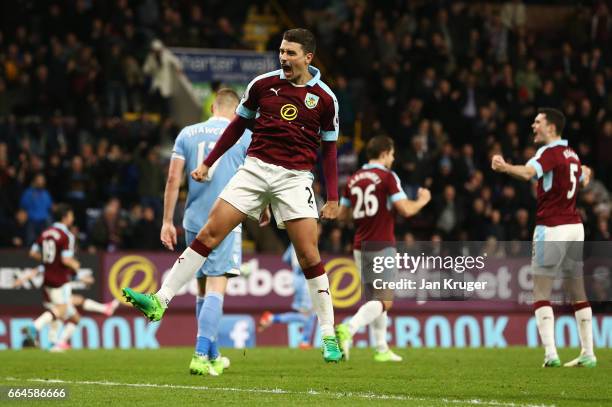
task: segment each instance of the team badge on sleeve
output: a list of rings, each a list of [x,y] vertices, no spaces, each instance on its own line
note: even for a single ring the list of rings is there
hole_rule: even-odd
[[[305,99],[305,104],[307,108],[312,109],[316,107],[318,103],[319,99],[319,97],[313,94],[309,93],[307,93]]]

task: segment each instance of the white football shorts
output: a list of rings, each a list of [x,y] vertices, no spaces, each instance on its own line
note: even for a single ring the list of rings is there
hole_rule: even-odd
[[[285,229],[284,222],[295,219],[306,218],[319,218],[314,193],[312,186],[314,176],[310,171],[302,170],[290,170],[278,165],[266,163],[256,158],[247,156],[245,162],[223,190],[219,197],[253,219],[258,220],[265,207],[270,204],[279,229]]]
[[[532,260],[531,264],[534,274],[539,275],[552,277],[577,278],[582,276],[583,268],[583,258],[584,228],[582,223],[550,226],[536,225],[533,237]]]
[[[55,305],[67,305],[67,312],[64,318],[68,318],[76,313],[76,310],[72,303],[71,297],[72,295],[72,286],[70,282],[68,282],[59,287],[53,287],[43,286],[43,306],[47,309],[51,310]]]

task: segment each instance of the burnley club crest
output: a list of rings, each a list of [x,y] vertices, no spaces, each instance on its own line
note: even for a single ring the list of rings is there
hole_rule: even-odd
[[[313,94],[309,93],[307,93],[305,99],[305,104],[307,108],[312,109],[316,107],[318,103],[319,99],[319,97]]]

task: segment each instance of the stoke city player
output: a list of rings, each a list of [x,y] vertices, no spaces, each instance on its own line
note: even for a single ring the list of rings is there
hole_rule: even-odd
[[[189,368],[191,374],[219,376],[227,364],[219,352],[216,339],[220,320],[222,316],[223,302],[228,278],[239,275],[242,253],[242,242],[241,225],[238,225],[210,254],[206,263],[197,271],[198,293],[196,300],[197,335],[195,349]],[[184,172],[189,173],[198,167],[205,157],[214,147],[222,133],[235,115],[235,111],[240,99],[233,89],[223,88],[218,91],[211,107],[213,116],[204,122],[185,127],[176,139],[170,163],[164,197],[164,207],[163,222],[160,234],[160,240],[167,249],[173,250],[177,242],[177,234],[173,219],[180,186]],[[190,245],[205,222],[216,199],[244,160],[251,138],[251,132],[247,129],[238,142],[209,170],[207,182],[201,183],[190,179],[183,223],[185,232],[186,244]]]

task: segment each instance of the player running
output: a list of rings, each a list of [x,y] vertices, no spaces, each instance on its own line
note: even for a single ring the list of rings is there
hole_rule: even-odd
[[[45,269],[44,273],[43,290],[44,302],[50,303],[50,309],[39,316],[27,330],[28,339],[36,343],[39,335],[44,326],[56,319],[61,320],[65,325],[61,336],[51,351],[63,351],[70,348],[68,342],[80,320],[80,316],[71,301],[71,281],[81,265],[74,256],[75,244],[75,239],[69,229],[75,218],[72,210],[67,204],[58,204],[53,212],[54,224],[43,231],[32,246],[30,252],[30,256],[43,264]]]
[[[560,111],[550,108],[540,108],[532,125],[535,143],[544,144],[525,165],[513,165],[506,163],[501,155],[492,156],[492,170],[526,181],[537,178],[537,200],[536,227],[534,231],[534,253],[532,257],[532,268],[534,275],[534,307],[538,330],[545,349],[545,357],[543,367],[557,367],[561,366],[554,340],[554,316],[550,301],[554,278],[561,272],[566,279],[571,292],[582,349],[580,356],[564,365],[568,367],[578,366],[596,367],[596,358],[593,350],[592,327],[592,311],[586,296],[582,276],[582,249],[581,245],[584,240],[584,228],[576,207],[578,183],[587,186],[590,180],[590,168],[581,165],[579,157],[568,145],[567,140],[561,139],[566,119]],[[543,242],[556,242],[554,247]],[[578,250],[580,258],[574,255]]]
[[[366,151],[369,162],[349,178],[341,200],[340,219],[349,218],[350,208],[352,208],[352,216],[356,224],[356,230],[354,238],[354,260],[363,279],[361,251],[363,242],[383,242],[389,245],[387,249],[381,248],[388,255],[394,255],[395,249],[394,217],[396,212],[405,217],[414,216],[431,200],[430,190],[419,187],[416,200],[409,200],[403,190],[398,176],[391,170],[394,160],[394,143],[391,138],[384,136],[376,136],[368,142]],[[387,312],[391,307],[393,302],[386,295],[384,300],[370,300],[363,304],[347,324],[338,324],[336,331],[344,356],[348,360],[353,335],[363,326],[370,325],[376,346],[375,361],[384,362],[392,361],[397,362],[402,361],[401,357],[390,350],[387,343]],[[394,253],[387,253],[390,249]]]
[[[198,294],[196,301],[197,334],[195,350],[188,370],[193,374],[219,376],[230,362],[220,356],[217,344],[217,333],[223,310],[223,302],[228,278],[239,275],[242,256],[241,226],[239,223],[210,254],[206,263],[197,270]],[[197,168],[204,158],[214,147],[226,127],[235,116],[235,111],[240,99],[236,92],[230,89],[219,89],[212,106],[213,116],[205,122],[186,127],[180,133],[176,139],[170,164],[164,197],[164,213],[160,239],[167,249],[174,250],[177,240],[177,235],[173,220],[174,213],[183,171],[189,173]],[[202,183],[189,180],[189,189],[183,221],[186,236],[186,244],[190,245],[205,222],[217,197],[243,163],[251,140],[251,132],[246,130],[240,140],[208,171],[208,180]]]
[[[70,303],[75,307],[79,307],[84,311],[99,313],[109,317],[113,315],[119,305],[119,301],[116,299],[106,303],[101,303],[78,294],[72,294],[70,298]],[[15,282],[13,287],[17,288],[21,287],[40,274],[44,275],[45,267],[41,265],[28,271]],[[48,339],[52,349],[59,342],[59,332],[62,326],[62,321],[58,319],[54,319],[49,325]],[[94,283],[94,278],[90,275],[79,275],[79,272],[70,283],[72,285],[76,283],[82,283],[86,285],[90,285]],[[45,309],[50,310],[54,308],[54,304],[45,300],[42,305]]]
[[[292,267],[293,275],[294,299],[292,305],[293,312],[287,312],[274,314],[268,311],[264,312],[259,321],[259,330],[261,331],[267,328],[274,323],[283,323],[287,324],[297,322],[302,324],[302,338],[299,344],[299,349],[308,349],[312,348],[311,341],[311,336],[316,317],[312,309],[312,305],[305,277],[298,261],[293,245],[289,245],[283,256],[283,261]]]
[[[338,104],[335,95],[321,79],[319,70],[310,65],[316,48],[314,35],[304,28],[285,31],[279,51],[281,69],[260,75],[250,82],[236,111],[236,115],[206,159],[191,175],[195,181],[206,180],[214,163],[233,145],[237,142],[250,122],[254,121],[252,140],[244,164],[222,192],[212,208],[206,224],[189,247],[178,258],[158,292],[153,295],[143,295],[126,288],[123,295],[151,320],[159,320],[176,293],[205,262],[210,254],[232,230],[249,216],[257,219],[266,206],[270,204],[279,228],[286,228],[306,278],[323,339],[323,357],[326,362],[338,362],[343,358],[334,333],[334,316],[328,278],[322,264],[317,244],[317,210],[312,187],[313,175],[311,171],[315,163],[319,146],[322,145],[323,167],[327,189],[327,201],[320,212],[323,219],[335,219],[338,211],[336,144],[338,133]]]

